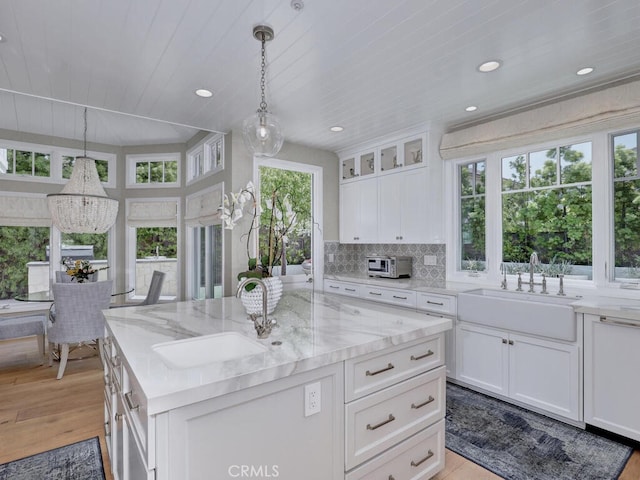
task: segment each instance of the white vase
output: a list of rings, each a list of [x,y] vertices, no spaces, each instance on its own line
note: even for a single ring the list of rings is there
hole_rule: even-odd
[[[270,314],[274,311],[282,295],[283,288],[282,283],[279,277],[269,277],[261,279],[267,288],[267,313]],[[261,285],[256,285],[254,289],[250,291],[243,289],[240,298],[248,314],[262,314],[262,289]]]

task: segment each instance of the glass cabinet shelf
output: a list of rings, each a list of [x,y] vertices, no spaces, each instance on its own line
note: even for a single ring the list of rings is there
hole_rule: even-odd
[[[359,174],[362,176],[370,175],[375,173],[375,152],[368,152],[360,155],[360,170]]]
[[[397,154],[398,150],[396,145],[392,145],[392,146],[381,148],[381,171],[386,171],[391,170],[401,165],[398,162]]]
[[[342,178],[344,180],[356,177],[355,166],[355,158],[351,157],[343,160],[342,163]]]

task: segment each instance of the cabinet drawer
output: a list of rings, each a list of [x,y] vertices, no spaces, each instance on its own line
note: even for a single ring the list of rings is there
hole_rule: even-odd
[[[347,474],[344,480],[388,480],[392,478],[397,480],[406,479],[418,480],[431,478],[444,468],[445,448],[445,422],[442,418],[435,424],[422,431]]]
[[[441,365],[444,363],[444,334],[439,334],[434,336],[380,352],[376,352],[353,359],[345,361],[345,401],[348,402],[372,393]]]
[[[417,309],[450,315],[456,315],[456,298],[453,296],[428,293],[417,293]]]
[[[360,297],[361,286],[355,284],[345,283],[337,281],[325,280],[324,283],[324,289],[325,293],[334,293],[349,296]]]
[[[345,461],[347,470],[369,459],[439,420],[445,416],[445,367],[439,368],[410,379],[392,387],[360,399],[346,405],[345,414],[346,427],[345,432]]]
[[[153,419],[149,419],[146,400],[139,385],[135,379],[130,373],[127,367],[124,367],[124,375],[125,379],[122,386],[122,395],[125,413],[131,421],[133,433],[142,452],[147,460],[147,467],[151,469],[155,468],[155,460],[153,457],[154,448],[149,449],[149,439],[153,439],[155,435],[154,428]]]
[[[397,290],[374,287],[366,285],[367,286],[362,286],[361,294],[361,298],[381,302],[392,304],[415,309],[416,307],[416,292],[409,290]]]

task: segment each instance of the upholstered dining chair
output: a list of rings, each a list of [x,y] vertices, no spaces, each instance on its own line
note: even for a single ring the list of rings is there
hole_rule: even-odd
[[[60,364],[58,370],[57,379],[61,379],[67,363],[70,345],[98,340],[98,345],[101,351],[105,321],[101,310],[108,309],[110,304],[113,280],[101,281],[103,282],[75,283],[56,283],[52,285],[54,299],[55,315],[47,330],[47,335],[49,343],[49,365],[51,366],[53,362],[54,349],[59,345],[60,357]]]
[[[152,274],[152,278],[150,284],[149,289],[145,298],[142,302],[134,303],[136,304],[115,305],[110,308],[120,308],[133,306],[137,306],[152,305],[158,303],[166,273],[154,270]]]

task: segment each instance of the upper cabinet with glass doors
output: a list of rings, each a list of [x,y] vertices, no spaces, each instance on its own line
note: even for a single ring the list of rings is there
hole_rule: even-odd
[[[377,173],[378,169],[377,165],[378,149],[374,148],[352,155],[348,156],[341,160],[341,175],[342,181],[355,179],[368,176]]]
[[[425,166],[426,134],[420,134],[364,149],[356,153],[342,156],[340,160],[341,182],[346,182],[373,175],[384,174],[396,171]]]

